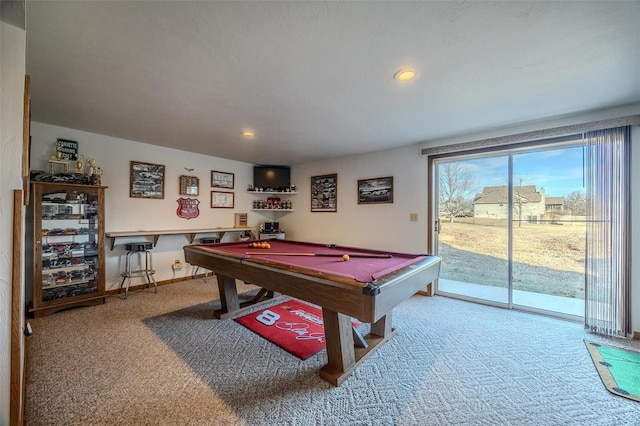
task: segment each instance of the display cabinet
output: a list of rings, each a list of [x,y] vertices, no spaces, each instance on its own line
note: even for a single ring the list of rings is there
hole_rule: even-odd
[[[27,226],[32,232],[26,239],[31,247],[32,255],[27,262],[33,261],[32,268],[31,292],[32,298],[29,310],[35,317],[46,315],[71,307],[101,304],[105,302],[104,243],[104,199],[105,187],[97,186],[40,182],[33,182],[32,193]]]

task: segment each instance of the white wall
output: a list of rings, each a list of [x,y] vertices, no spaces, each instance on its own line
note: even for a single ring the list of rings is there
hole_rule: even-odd
[[[280,218],[280,225],[286,231],[288,239],[304,240],[413,253],[425,253],[427,245],[427,165],[417,146],[404,148],[369,154],[303,164],[294,166],[292,172],[292,183],[297,185],[296,211]],[[337,201],[337,212],[310,212],[310,184],[312,176],[322,175],[337,173],[338,192]],[[394,202],[385,204],[358,204],[357,187],[357,180],[393,176],[394,190]],[[410,213],[418,213],[418,221],[410,222]]]
[[[11,301],[11,273],[13,249],[12,239],[13,229],[13,190],[22,188],[21,169],[23,137],[23,105],[26,43],[26,31],[0,21],[1,56],[0,77],[0,164],[0,237],[0,298],[0,425],[8,425],[10,412],[10,349]]]
[[[249,211],[254,197],[245,190],[253,180],[253,165],[215,157],[192,153],[40,123],[32,122],[32,170],[48,170],[48,158],[53,154],[55,141],[60,138],[78,141],[79,153],[88,158],[96,159],[96,164],[103,169],[102,185],[107,186],[106,193],[105,232],[149,230],[169,230],[226,227],[234,227],[234,213],[248,213],[249,226],[258,227],[266,218]],[[164,200],[129,198],[130,160],[165,165],[165,196]],[[171,266],[175,260],[185,261],[182,247],[189,243],[185,235],[160,236],[158,244],[152,251],[156,280],[168,280],[190,275],[194,270],[188,266],[174,273]],[[235,209],[210,209],[211,170],[234,173]],[[179,175],[195,176],[199,178],[199,217],[187,220],[177,217],[178,199],[185,196],[179,194]],[[106,290],[118,288],[122,269],[123,245],[117,245],[113,251],[107,246],[106,253]],[[239,236],[228,233],[224,240]],[[117,244],[124,243],[126,239],[118,239]],[[132,280],[132,285],[142,282]],[[207,236],[198,234],[197,238]]]

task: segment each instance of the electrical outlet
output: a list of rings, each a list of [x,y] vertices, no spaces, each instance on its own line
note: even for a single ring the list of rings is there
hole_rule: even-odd
[[[173,263],[172,268],[175,272],[177,270],[181,270],[183,266],[183,265],[180,260],[175,260],[174,265]]]
[[[416,213],[410,213],[410,221],[417,222],[418,220],[418,214]]]

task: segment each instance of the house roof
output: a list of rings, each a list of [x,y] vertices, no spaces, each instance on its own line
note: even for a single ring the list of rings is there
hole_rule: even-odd
[[[564,205],[564,197],[546,197],[545,200],[545,204],[548,205]]]
[[[476,195],[474,202],[474,204],[504,204],[508,203],[508,190],[507,186],[494,186],[490,187],[484,187],[482,193]],[[540,193],[536,191],[535,185],[526,185],[522,186],[516,186],[513,188],[514,200],[519,199],[524,203],[535,202],[539,203],[542,198]]]

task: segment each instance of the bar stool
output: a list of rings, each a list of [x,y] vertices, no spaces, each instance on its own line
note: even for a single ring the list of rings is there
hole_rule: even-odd
[[[199,240],[200,244],[211,244],[220,243],[220,238],[202,238]],[[192,275],[192,279],[196,278],[200,268],[200,266],[195,266],[194,271]],[[205,275],[203,279],[205,282],[209,272],[208,270],[205,270]]]
[[[155,289],[155,293],[157,293],[157,284],[154,277],[155,271],[152,266],[152,254],[150,251],[153,247],[152,243],[148,242],[140,242],[136,243],[131,243],[124,245],[127,251],[125,259],[125,265],[124,272],[121,274],[123,278],[119,286],[118,292],[119,294],[126,279],[127,281],[124,298],[126,300],[132,278],[137,277],[145,277],[147,281],[147,288],[153,282]],[[133,255],[137,255],[140,269],[132,270],[132,263],[131,259]],[[144,269],[142,260],[144,256]]]

